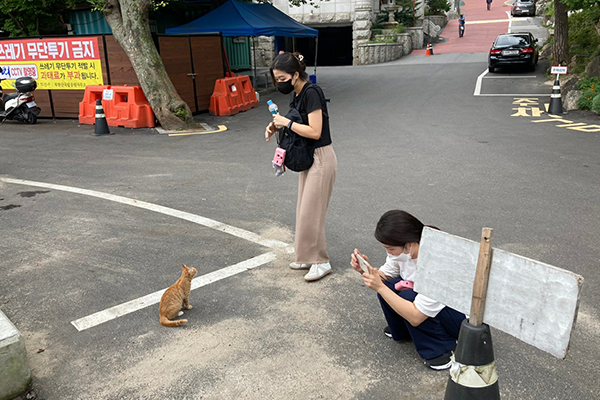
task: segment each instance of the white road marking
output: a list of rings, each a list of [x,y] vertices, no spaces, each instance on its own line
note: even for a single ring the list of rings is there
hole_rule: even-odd
[[[538,76],[488,76],[483,79],[518,79],[527,78],[532,79],[530,78],[535,78]]]
[[[520,98],[529,97],[550,97],[550,94],[480,94],[477,96],[486,97],[516,97]]]
[[[483,77],[488,73],[488,69],[487,69],[477,78],[476,85],[474,93],[474,96],[480,96],[481,91],[482,81]]]
[[[264,239],[256,233],[235,227],[207,218],[186,212],[150,203],[129,198],[96,191],[54,184],[16,179],[8,178],[0,178],[3,182],[29,186],[46,188],[80,194],[112,201],[156,212],[185,220],[235,236],[263,246],[271,248],[284,247],[289,247],[289,244],[276,240]]]
[[[164,289],[130,301],[104,310],[76,320],[70,323],[79,331],[82,331],[155,304],[159,303],[162,296],[166,289]],[[221,269],[198,277],[192,280],[191,290],[199,288],[220,280],[263,265],[268,263],[276,259],[276,255],[270,252]]]
[[[512,33],[512,23],[513,19],[509,11],[505,11],[509,20],[508,31],[508,33]]]

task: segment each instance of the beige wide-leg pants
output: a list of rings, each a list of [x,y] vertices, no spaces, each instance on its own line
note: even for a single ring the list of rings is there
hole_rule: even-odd
[[[325,228],[325,221],[326,213],[332,193],[337,171],[337,160],[332,144],[315,149],[314,162],[310,169],[300,172],[299,177],[298,199],[296,213],[295,246],[296,262],[305,264],[324,263],[329,261],[326,247]]]

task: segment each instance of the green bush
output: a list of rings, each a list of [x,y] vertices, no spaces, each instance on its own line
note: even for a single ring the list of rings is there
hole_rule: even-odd
[[[400,6],[400,10],[394,13],[395,20],[400,23],[404,25],[405,27],[410,26],[410,27],[414,26],[414,22],[416,18],[413,13],[413,6],[417,9],[420,7],[421,3],[420,1],[416,1],[413,5],[413,0],[396,0],[396,5]]]
[[[425,0],[426,4],[426,8],[425,15],[439,15],[450,10],[451,6],[447,0]]]
[[[579,81],[577,85],[579,90],[581,90],[583,93],[581,97],[578,102],[579,108],[583,110],[588,110],[592,109],[593,103],[600,94],[600,79],[595,77],[590,78],[586,78]]]
[[[591,110],[597,113],[598,114],[600,114],[600,94],[597,94],[594,98],[592,102]]]
[[[399,23],[392,31],[392,33],[397,34],[405,33],[406,31],[406,27],[401,23]]]
[[[600,37],[596,32],[595,25],[600,18],[600,7],[592,7],[570,14],[568,19],[569,39],[569,54],[575,56],[570,65],[570,72],[577,74],[584,72],[586,66],[596,54],[600,54]]]

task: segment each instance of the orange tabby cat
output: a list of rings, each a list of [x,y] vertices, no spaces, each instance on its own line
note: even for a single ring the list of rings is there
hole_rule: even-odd
[[[182,308],[189,309],[187,310],[194,308],[189,303],[189,295],[191,287],[191,281],[193,277],[197,272],[196,268],[183,266],[182,267],[182,274],[175,284],[170,287],[166,290],[161,298],[159,308],[160,324],[167,327],[171,327],[178,326],[187,322],[186,319],[172,321],[170,320],[183,314],[181,310]]]

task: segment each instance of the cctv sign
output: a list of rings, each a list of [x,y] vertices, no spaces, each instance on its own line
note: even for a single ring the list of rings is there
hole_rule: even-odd
[[[565,66],[552,66],[551,69],[551,74],[567,74],[567,69],[569,69]]]

